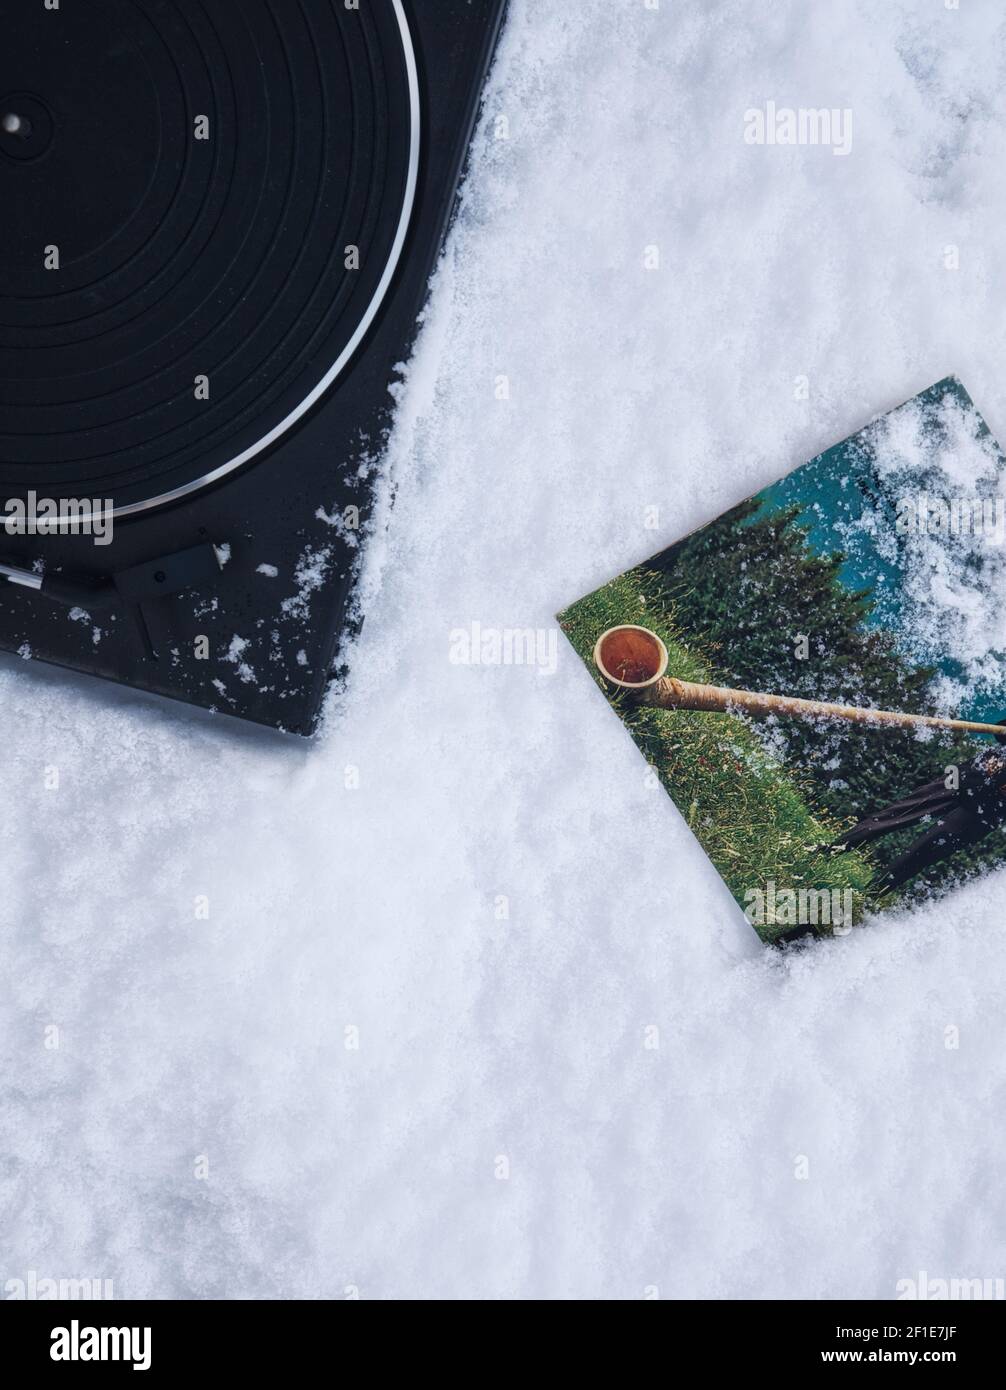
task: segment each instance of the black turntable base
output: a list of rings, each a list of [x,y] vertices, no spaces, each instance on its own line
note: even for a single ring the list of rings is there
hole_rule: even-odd
[[[312,732],[337,653],[371,498],[361,463],[383,445],[391,370],[408,352],[429,275],[446,226],[505,0],[79,0],[48,10],[39,0],[10,0],[0,62],[0,580],[0,647],[297,732]]]

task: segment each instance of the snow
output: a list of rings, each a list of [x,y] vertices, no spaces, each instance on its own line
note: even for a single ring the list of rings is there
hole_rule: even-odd
[[[1006,703],[1002,654],[1006,649],[1006,615],[999,600],[1006,578],[1006,553],[1003,546],[1003,457],[994,440],[981,431],[981,419],[974,409],[964,409],[948,394],[936,414],[938,429],[934,432],[932,415],[910,401],[879,421],[868,430],[885,487],[930,512],[904,545],[903,577],[896,600],[903,606],[898,621],[903,646],[917,662],[938,665],[947,654],[960,655],[958,677],[945,676],[934,689],[949,712],[975,704],[976,696],[996,711]],[[957,514],[941,515],[939,498],[957,503]]]
[[[766,953],[568,646],[547,681],[531,666],[451,663],[452,629],[549,629],[561,607],[953,370],[997,436],[1006,439],[1004,26],[995,0],[804,3],[513,0],[463,203],[413,360],[403,376],[385,493],[386,535],[368,548],[364,627],[321,742],[305,746],[12,658],[0,667],[0,724],[5,752],[3,1008],[0,1012],[0,1278],[112,1278],[117,1296],[313,1296],[387,1298],[893,1296],[899,1279],[1001,1276],[1006,1199],[999,1178],[1006,1057],[1001,872],[911,917],[895,917],[787,960]],[[744,143],[744,112],[767,103],[852,110],[852,150]],[[299,573],[306,606],[328,560],[314,554]]]

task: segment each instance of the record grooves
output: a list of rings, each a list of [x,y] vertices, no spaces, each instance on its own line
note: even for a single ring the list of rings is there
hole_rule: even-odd
[[[330,373],[379,299],[411,201],[410,157],[418,140],[410,83],[413,60],[408,22],[399,6],[383,3],[348,11],[341,0],[212,5],[194,0],[92,0],[55,16],[40,5],[22,6],[27,43],[0,59],[0,117],[29,115],[32,131],[41,130],[40,110],[50,113],[51,132],[36,157],[24,158],[24,138],[0,130],[0,204],[10,211],[12,248],[0,266],[0,491],[44,486],[49,495],[113,496],[119,510],[192,486],[270,437]]]

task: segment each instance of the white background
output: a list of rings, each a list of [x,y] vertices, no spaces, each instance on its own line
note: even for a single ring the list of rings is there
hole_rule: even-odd
[[[558,672],[450,664],[449,631],[470,625],[551,627],[556,610],[953,370],[997,433],[1006,437],[1006,33],[998,0],[800,2],[513,0],[464,201],[401,394],[391,461],[399,491],[386,539],[369,550],[365,628],[322,741],[303,746],[11,658],[0,669],[3,1005],[0,1009],[0,1277],[111,1277],[117,1296],[182,1296],[545,1297],[893,1296],[899,1278],[1006,1275],[1001,1149],[1006,1082],[1002,873],[908,919],[896,917],[788,961],[764,952],[667,797],[646,787],[642,759],[561,637]],[[745,145],[744,110],[777,105],[852,108],[852,152]],[[642,269],[648,245],[660,246],[660,271]],[[210,897],[209,921],[194,919],[195,895]],[[46,766],[59,766],[59,791],[44,789]]]

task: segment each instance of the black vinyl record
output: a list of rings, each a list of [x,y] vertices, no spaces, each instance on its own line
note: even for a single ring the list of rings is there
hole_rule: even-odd
[[[23,43],[0,47],[0,184],[8,249],[0,269],[1,491],[44,487],[47,496],[113,495],[117,510],[140,507],[203,485],[273,443],[337,376],[379,308],[403,246],[414,195],[419,134],[414,52],[402,11],[386,3],[348,11],[341,0],[210,5],[181,0],[90,0],[59,15],[25,4]]]

